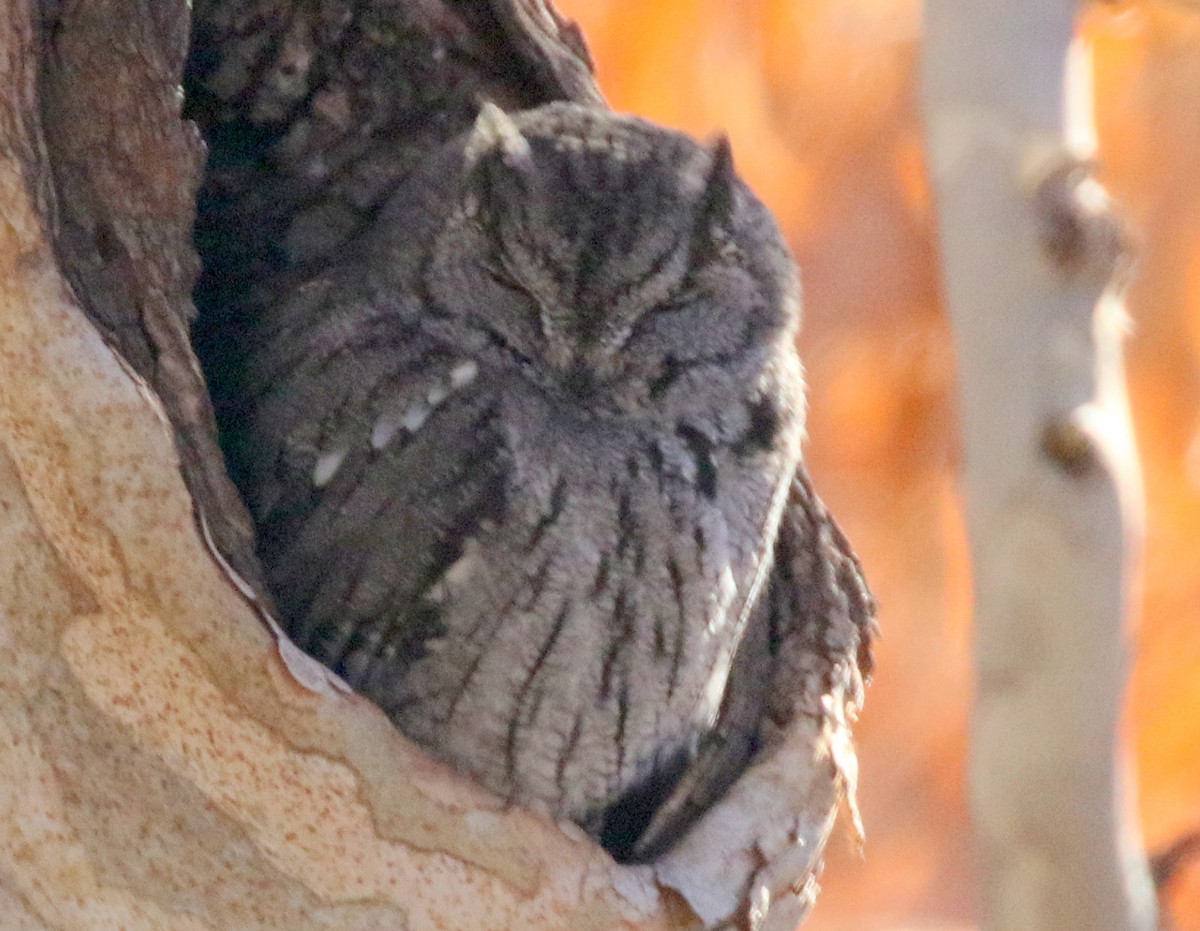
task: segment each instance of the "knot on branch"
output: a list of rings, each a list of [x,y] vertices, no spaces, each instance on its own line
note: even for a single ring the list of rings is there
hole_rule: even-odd
[[[1033,201],[1041,231],[1042,247],[1055,266],[1064,276],[1102,287],[1110,281],[1123,258],[1131,254],[1130,241],[1126,226],[1117,214],[1112,198],[1094,175],[1092,162],[1064,156],[1042,174],[1034,187]]]
[[[1043,453],[1062,473],[1071,478],[1081,479],[1096,473],[1100,463],[1099,453],[1092,437],[1076,419],[1068,417],[1056,420],[1045,427],[1042,434],[1040,446]]]

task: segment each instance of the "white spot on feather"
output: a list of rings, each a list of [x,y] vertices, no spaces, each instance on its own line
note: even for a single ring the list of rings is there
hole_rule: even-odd
[[[478,364],[473,360],[467,360],[454,365],[447,377],[428,388],[424,398],[415,400],[402,410],[396,411],[394,401],[391,409],[380,414],[372,428],[370,440],[373,449],[378,450],[387,446],[401,428],[413,433],[424,424],[432,412],[455,391],[469,384],[478,374]]]
[[[319,455],[313,469],[312,478],[314,485],[318,488],[322,488],[330,482],[344,462],[349,452],[349,447],[343,446]]]
[[[432,407],[436,407],[450,395],[451,389],[448,385],[439,383],[429,389],[426,396],[427,401]]]
[[[478,373],[478,364],[473,360],[465,360],[454,367],[450,373],[450,380],[451,388],[455,390],[459,389],[468,385],[475,379]]]
[[[377,419],[372,429],[370,440],[372,448],[376,450],[381,449],[389,443],[401,426],[401,420],[393,411],[382,415]]]
[[[422,426],[432,412],[432,408],[426,400],[422,399],[411,404],[405,412],[401,420],[402,427],[413,433]]]

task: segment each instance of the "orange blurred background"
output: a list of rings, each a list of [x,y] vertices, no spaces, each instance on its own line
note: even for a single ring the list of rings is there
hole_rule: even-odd
[[[581,24],[596,58],[599,81],[614,106],[702,136],[724,129],[731,137],[739,169],[776,214],[800,261],[806,292],[803,350],[811,387],[809,462],[822,493],[857,544],[882,607],[877,674],[860,727],[861,797],[868,834],[866,858],[857,858],[846,835],[831,840],[822,898],[807,928],[816,931],[969,928],[975,923],[973,859],[963,780],[970,687],[970,570],[955,480],[957,461],[953,344],[941,303],[930,194],[924,171],[916,83],[921,30],[921,4],[912,0],[559,0],[558,8]],[[1094,43],[1102,177],[1123,205],[1140,247],[1140,272],[1129,299],[1135,330],[1128,344],[1130,388],[1148,498],[1146,585],[1131,698],[1130,725],[1139,778],[1138,805],[1151,851],[1200,826],[1200,200],[1200,3],[1153,0],[1095,5],[1082,24]],[[1200,864],[1171,885],[1178,931],[1200,931]]]

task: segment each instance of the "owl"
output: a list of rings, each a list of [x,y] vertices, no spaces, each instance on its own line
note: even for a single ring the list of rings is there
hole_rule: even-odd
[[[736,175],[727,141],[704,146],[679,133],[595,107],[558,103],[510,115],[488,103],[469,132],[431,154],[330,267],[301,283],[255,318],[239,354],[240,402],[224,426],[233,474],[253,514],[267,579],[292,639],[380,706],[404,734],[506,798],[576,821],[622,860],[646,859],[661,851],[730,784],[786,721],[789,686],[777,672],[795,630],[818,630],[828,609],[867,619],[873,609],[856,560],[812,492],[803,468],[804,382],[796,345],[800,308],[797,270],[769,213]]]

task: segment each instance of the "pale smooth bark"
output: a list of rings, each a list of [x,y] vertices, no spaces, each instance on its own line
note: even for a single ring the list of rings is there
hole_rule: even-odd
[[[1000,931],[1149,931],[1155,926],[1154,899],[1132,811],[1131,778],[1119,734],[1129,660],[1129,620],[1139,597],[1138,563],[1141,546],[1141,489],[1123,385],[1121,354],[1124,320],[1119,286],[1111,279],[1123,262],[1123,240],[1102,190],[1088,171],[1093,137],[1087,50],[1074,44],[1075,5],[1063,0],[931,0],[926,4],[923,88],[928,157],[938,205],[946,294],[957,343],[967,510],[974,567],[976,687],[969,789],[982,861],[984,927]]]

